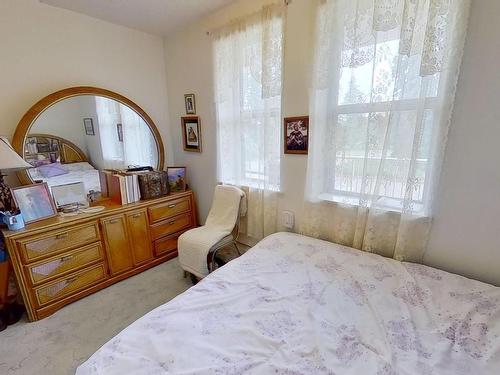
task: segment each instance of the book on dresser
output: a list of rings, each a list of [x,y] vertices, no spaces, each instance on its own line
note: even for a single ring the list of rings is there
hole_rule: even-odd
[[[113,170],[101,170],[99,175],[101,186],[101,190],[103,197],[108,197],[118,204],[127,204],[136,202],[141,200],[156,198],[167,195],[169,193],[167,173],[163,171],[136,171],[132,172]]]

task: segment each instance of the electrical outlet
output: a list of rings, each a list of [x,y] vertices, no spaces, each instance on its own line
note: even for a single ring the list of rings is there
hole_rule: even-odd
[[[282,223],[285,228],[292,230],[294,226],[294,213],[291,211],[283,211],[282,214]]]

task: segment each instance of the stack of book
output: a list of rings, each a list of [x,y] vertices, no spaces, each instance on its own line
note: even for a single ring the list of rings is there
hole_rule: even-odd
[[[101,186],[101,193],[103,197],[109,197],[112,201],[122,205],[136,202],[142,199],[149,199],[159,197],[168,194],[168,184],[166,172],[148,171],[142,171],[130,172],[119,170],[101,170],[99,174]]]

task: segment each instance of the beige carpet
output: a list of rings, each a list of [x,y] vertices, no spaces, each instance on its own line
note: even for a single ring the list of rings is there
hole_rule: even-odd
[[[74,374],[76,367],[84,361],[102,345],[131,323],[154,308],[166,302],[186,290],[192,285],[189,278],[184,279],[177,258],[112,286],[65,307],[53,315],[38,322],[28,323],[25,319],[0,333],[0,374],[27,375],[36,374],[51,375]]]

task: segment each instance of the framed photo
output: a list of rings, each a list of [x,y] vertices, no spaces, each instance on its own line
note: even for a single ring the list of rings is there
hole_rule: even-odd
[[[168,181],[171,194],[177,192],[182,192],[186,190],[186,167],[167,167],[167,171]]]
[[[48,139],[48,140],[50,146],[50,150],[51,152],[55,152],[59,151],[59,143],[57,139]]]
[[[92,118],[84,118],[83,121],[84,122],[85,134],[88,135],[94,136],[95,134]]]
[[[16,205],[20,209],[26,224],[52,217],[57,216],[57,210],[51,195],[47,183],[39,183],[30,185],[22,186],[11,189]]]
[[[117,133],[119,142],[123,142],[123,127],[121,123],[119,123],[115,126],[117,126]]]
[[[201,152],[201,125],[199,117],[195,116],[191,116],[187,117],[181,117],[182,123],[183,145],[185,151]]]
[[[37,147],[38,153],[47,153],[51,151],[49,143],[37,143]]]
[[[38,154],[37,141],[36,137],[28,137],[26,143],[26,152],[29,154]]]
[[[284,118],[284,154],[308,154],[309,122],[309,116],[302,116],[300,117],[292,117]]]
[[[196,114],[195,95],[196,94],[186,94],[184,95],[185,101],[185,106],[186,114],[190,115],[194,115]]]
[[[72,183],[61,185],[52,186],[52,192],[55,203],[58,208],[64,207],[65,206],[78,204],[78,205],[83,207],[88,206],[86,190],[85,189],[83,182],[75,182],[77,183]]]

